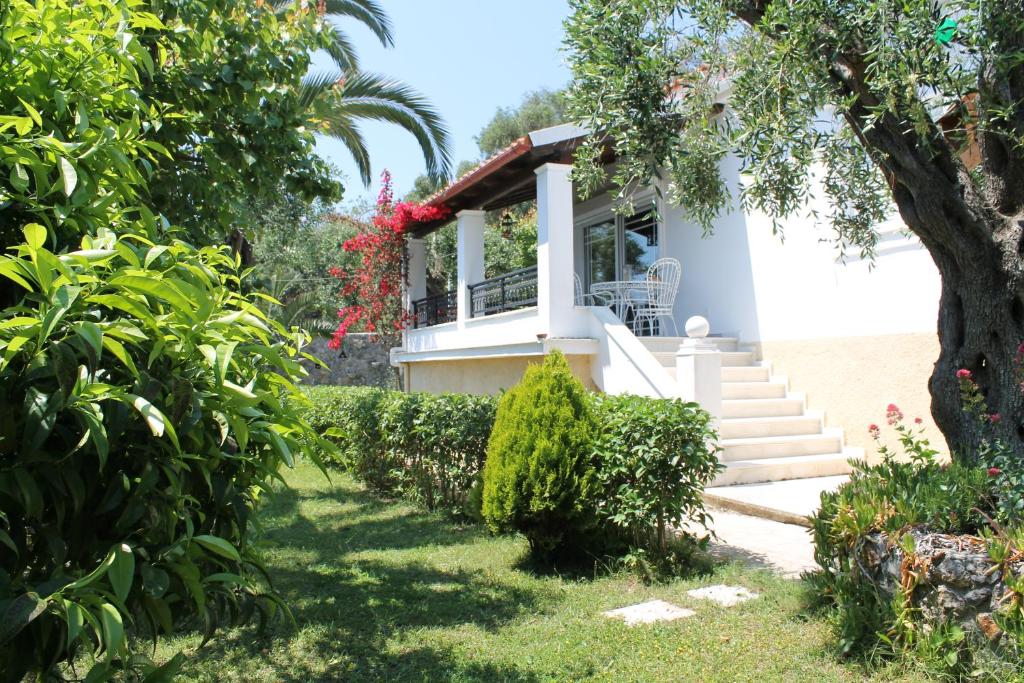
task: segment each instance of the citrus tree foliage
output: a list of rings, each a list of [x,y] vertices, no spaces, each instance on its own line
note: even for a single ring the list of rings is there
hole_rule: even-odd
[[[162,20],[165,30],[148,30],[139,37],[142,44],[153,57],[154,73],[141,78],[142,95],[147,105],[168,111],[147,136],[171,153],[158,162],[150,182],[149,204],[174,224],[187,228],[195,240],[219,239],[232,228],[245,227],[254,216],[247,211],[254,198],[273,196],[281,189],[309,200],[318,197],[335,201],[341,194],[325,163],[313,153],[314,137],[308,126],[308,102],[303,99],[302,79],[309,67],[311,50],[323,45],[329,37],[313,3],[289,2],[285,11],[275,12],[270,3],[257,0],[149,0],[144,4]]]
[[[297,10],[285,20],[262,16],[258,1],[234,9],[226,3],[122,0],[13,0],[0,5],[0,219],[5,254],[0,257],[0,606],[0,680],[60,675],[60,664],[76,656],[97,661],[90,680],[100,680],[118,671],[151,669],[131,646],[136,638],[190,624],[211,633],[218,624],[272,613],[277,600],[262,584],[252,544],[251,517],[262,491],[301,445],[317,438],[293,412],[298,395],[291,383],[303,374],[296,357],[305,338],[267,319],[257,308],[235,260],[218,248],[195,248],[170,236],[179,233],[163,213],[175,211],[201,240],[219,233],[218,223],[206,224],[188,207],[193,200],[207,208],[236,207],[237,192],[317,162],[308,156],[312,139],[278,128],[273,118],[292,106],[285,77],[298,79],[316,30],[315,16]],[[243,130],[244,107],[268,120],[254,124],[250,152],[263,153],[255,176],[217,173],[221,132]],[[222,67],[245,54],[269,63],[221,72],[223,86],[196,76],[220,54]],[[288,66],[260,50],[296,43]],[[236,41],[256,40],[250,55],[241,44],[222,45],[222,32]],[[201,153],[203,161],[187,168],[177,156]],[[232,100],[234,87],[263,94]]]
[[[10,681],[81,653],[95,655],[102,673],[127,666],[130,632],[155,636],[188,622],[211,634],[216,625],[249,618],[257,610],[269,618],[280,600],[260,582],[262,571],[252,543],[251,518],[262,492],[302,448],[320,443],[296,412],[302,397],[290,380],[304,373],[297,361],[305,334],[287,332],[242,295],[236,260],[223,248],[195,249],[181,242],[157,246],[141,235],[84,237],[79,250],[59,255],[45,249],[46,229],[32,223],[15,254],[0,258],[0,275],[23,290],[21,302],[0,314],[0,535],[0,606],[0,669]]]
[[[247,216],[251,200],[283,185],[302,196],[338,196],[325,165],[312,154],[314,136],[303,128],[305,111],[297,88],[318,39],[316,13],[294,10],[279,18],[257,2],[170,0],[149,3],[138,0],[58,0],[40,4],[14,0],[0,5],[0,181],[0,238],[6,246],[18,240],[23,224],[36,221],[49,229],[58,244],[77,244],[78,235],[127,222],[144,221],[150,233],[160,228],[156,214],[188,229],[194,239],[216,241]]]
[[[827,197],[834,240],[872,256],[877,238],[873,226],[894,202],[905,222],[931,253],[944,280],[939,319],[941,354],[931,381],[933,415],[953,448],[968,458],[977,448],[980,434],[961,409],[955,374],[962,367],[974,372],[994,409],[1004,415],[1024,416],[1024,397],[1012,371],[1015,351],[1024,334],[1024,274],[1019,216],[1024,209],[1024,8],[1019,1],[946,0],[858,0],[854,2],[741,0],[573,0],[566,36],[574,79],[569,95],[569,115],[598,132],[578,157],[574,176],[585,191],[596,191],[607,179],[598,159],[602,144],[610,142],[619,154],[612,183],[626,199],[636,186],[660,177],[670,196],[707,230],[716,215],[732,203],[735,190],[744,208],[766,211],[782,229],[786,219],[802,212],[813,190]],[[1018,416],[1000,427],[1019,454],[1024,451],[1024,424]],[[740,159],[744,176],[738,189],[722,176],[722,161],[732,154]]]

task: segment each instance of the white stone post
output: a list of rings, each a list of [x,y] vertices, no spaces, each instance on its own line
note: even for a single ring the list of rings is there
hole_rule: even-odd
[[[484,242],[485,212],[481,210],[462,210],[457,215],[457,325],[462,328],[472,315],[468,286],[484,280]]]
[[[688,336],[680,346],[676,354],[676,376],[680,391],[680,397],[687,401],[697,402],[712,415],[716,423],[720,421],[722,413],[721,378],[721,354],[715,343],[705,338],[709,331],[709,325],[705,319],[696,316],[687,321],[685,326]]]
[[[574,316],[574,286],[573,203],[572,184],[569,177],[571,165],[548,163],[536,169],[537,179],[538,263],[538,304],[539,332],[550,338],[572,336]]]

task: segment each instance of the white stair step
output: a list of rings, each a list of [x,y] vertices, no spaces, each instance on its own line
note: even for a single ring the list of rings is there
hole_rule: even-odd
[[[786,385],[781,383],[765,382],[731,382],[722,384],[721,397],[728,400],[735,399],[784,398],[786,394]]]
[[[719,456],[722,461],[729,462],[751,459],[790,457],[834,453],[842,450],[841,432],[834,430],[828,430],[818,434],[795,435],[730,439],[720,440],[719,444],[722,449]]]
[[[688,339],[688,337],[679,337],[660,336],[656,337],[637,337],[652,353],[665,352],[670,352],[674,354],[682,343]],[[720,351],[737,351],[738,339],[734,337],[722,337],[710,336],[705,339],[715,344]]]
[[[721,355],[721,363],[722,367],[751,366],[754,364],[754,353],[750,351],[733,351],[731,352],[723,352]]]
[[[674,368],[676,367],[676,351],[668,352],[664,352],[656,351],[651,353],[661,365],[667,368],[669,367]]]
[[[750,366],[723,366],[721,370],[723,383],[740,382],[769,382],[771,369],[767,364],[762,366],[752,365]]]
[[[783,416],[798,416],[803,414],[804,405],[803,398],[788,398],[752,399],[735,399],[722,401],[722,418],[730,418],[774,417]]]
[[[863,450],[856,448],[846,448],[842,452],[777,458],[765,458],[735,461],[726,463],[726,467],[709,486],[721,486],[826,476],[848,474],[852,469],[848,462],[850,458],[863,459]]]
[[[822,432],[822,419],[820,414],[806,414],[797,416],[776,417],[738,418],[722,420],[719,427],[719,434],[721,439],[736,439],[775,436],[786,436],[810,434],[818,434]]]

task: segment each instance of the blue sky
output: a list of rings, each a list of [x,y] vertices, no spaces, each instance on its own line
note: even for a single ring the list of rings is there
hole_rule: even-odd
[[[452,134],[454,164],[463,159],[476,159],[479,153],[473,138],[490,119],[498,107],[516,106],[525,92],[541,88],[559,89],[570,80],[561,49],[562,23],[568,12],[566,0],[387,0],[383,3],[394,24],[395,47],[385,50],[368,30],[353,21],[341,25],[357,47],[362,69],[401,79],[427,96],[443,116]],[[344,177],[346,204],[361,198],[375,198],[381,169],[390,169],[398,197],[410,189],[415,178],[424,172],[423,158],[413,137],[393,125],[366,123],[361,126],[369,146],[375,182],[369,190],[364,189],[352,160],[341,144],[322,138],[316,147],[321,156],[339,168]]]

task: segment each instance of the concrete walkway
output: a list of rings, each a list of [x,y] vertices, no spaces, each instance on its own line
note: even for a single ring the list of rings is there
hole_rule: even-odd
[[[714,487],[705,490],[704,500],[708,505],[790,524],[809,526],[808,517],[820,508],[820,497],[823,491],[833,491],[850,479],[847,475],[841,475],[751,484]]]
[[[723,509],[710,508],[709,512],[713,519],[711,526],[719,540],[712,540],[710,551],[713,556],[724,559],[745,561],[753,565],[770,569],[790,578],[798,578],[801,573],[817,568],[813,556],[813,546],[810,530],[804,527],[746,515]]]

